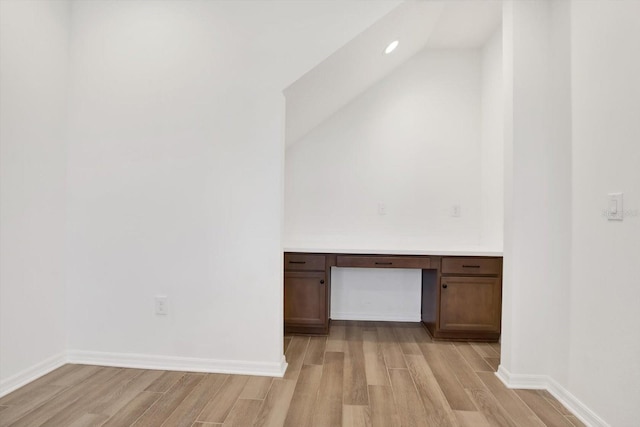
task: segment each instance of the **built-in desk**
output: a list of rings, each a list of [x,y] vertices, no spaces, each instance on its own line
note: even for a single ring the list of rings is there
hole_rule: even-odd
[[[434,339],[496,341],[500,338],[501,321],[502,257],[494,253],[474,252],[394,253],[307,252],[289,251],[284,253],[284,307],[285,333],[327,334],[330,326],[331,267],[366,268],[413,268],[422,270],[421,321]]]

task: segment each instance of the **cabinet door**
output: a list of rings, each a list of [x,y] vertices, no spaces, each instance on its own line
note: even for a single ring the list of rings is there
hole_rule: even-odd
[[[327,321],[327,298],[325,272],[285,272],[284,289],[284,312],[285,324],[294,325],[324,326]]]
[[[446,276],[441,279],[440,297],[441,301],[440,314],[440,329],[448,331],[473,331],[500,332],[501,302],[501,282],[499,278],[483,277],[462,277]]]

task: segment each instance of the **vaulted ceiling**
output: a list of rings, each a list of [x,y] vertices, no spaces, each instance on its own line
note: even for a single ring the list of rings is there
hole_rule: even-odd
[[[288,146],[294,143],[358,95],[387,75],[422,49],[429,48],[480,48],[501,23],[501,0],[468,0],[456,1],[432,0],[427,1],[406,1],[396,7],[387,14],[317,65],[284,90],[286,98],[286,142]],[[396,39],[401,43],[393,53],[385,55],[384,50],[388,44]]]

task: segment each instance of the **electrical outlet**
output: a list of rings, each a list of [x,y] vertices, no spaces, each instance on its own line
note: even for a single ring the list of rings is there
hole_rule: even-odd
[[[459,204],[456,204],[452,206],[451,211],[451,217],[456,217],[456,218],[461,216],[461,208]]]
[[[166,296],[156,296],[155,299],[155,314],[158,315],[168,315],[168,297]]]
[[[379,203],[378,206],[378,215],[386,215],[387,211],[386,210],[386,205],[383,203]]]

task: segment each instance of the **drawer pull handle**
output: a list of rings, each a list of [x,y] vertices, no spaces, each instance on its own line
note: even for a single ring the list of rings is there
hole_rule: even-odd
[[[320,284],[324,284],[326,282],[324,280],[320,280]]]
[[[376,265],[392,265],[392,262],[375,262]]]
[[[449,286],[445,283],[446,284],[442,284],[442,288],[445,289]]]
[[[306,261],[289,261],[290,264],[306,264]]]
[[[462,265],[463,268],[480,268],[480,266],[478,265]]]

